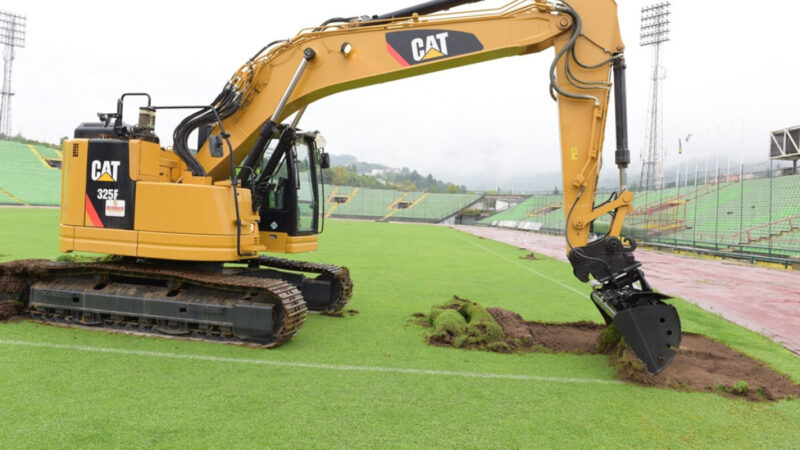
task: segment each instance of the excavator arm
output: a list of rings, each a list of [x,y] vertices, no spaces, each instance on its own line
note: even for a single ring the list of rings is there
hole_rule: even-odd
[[[380,16],[332,19],[319,27],[302,31],[291,40],[277,42],[258,53],[237,71],[213,105],[226,116],[222,123],[230,138],[231,152],[212,152],[207,140],[195,157],[185,150],[182,157],[193,174],[218,180],[229,176],[231,156],[241,168],[237,176],[245,188],[280,122],[296,112],[298,118],[310,103],[337,92],[504,57],[534,53],[553,47],[556,53],[551,66],[551,93],[559,108],[562,165],[568,256],[577,278],[585,282],[594,279],[595,288],[590,296],[607,322],[614,323],[636,354],[644,361],[651,372],[658,373],[673,359],[681,338],[680,322],[675,308],[662,302],[667,297],[652,291],[633,254],[636,244],[632,238],[620,238],[624,216],[632,210],[633,194],[622,187],[623,171],[630,162],[627,140],[623,45],[614,0],[514,1],[498,9],[442,14],[443,9],[474,1],[438,0]],[[595,206],[596,184],[602,161],[602,146],[614,70],[617,147],[614,159],[620,170],[620,191],[604,204]],[[590,242],[593,221],[606,213],[613,217],[607,234]],[[192,130],[183,123],[176,131],[176,137],[187,136]],[[210,117],[189,124],[196,127],[213,123]],[[210,132],[211,136],[222,132],[218,125]],[[176,141],[176,150],[186,143]]]

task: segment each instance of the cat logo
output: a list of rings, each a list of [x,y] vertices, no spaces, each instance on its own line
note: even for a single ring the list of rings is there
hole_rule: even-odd
[[[400,64],[405,67],[480,51],[485,48],[474,34],[454,30],[428,29],[426,30],[406,30],[386,33],[387,52]]]
[[[120,161],[105,161],[93,160],[91,163],[91,178],[93,181],[110,182],[116,182],[118,178],[118,170],[120,165]]]
[[[448,32],[440,32],[440,33],[429,35],[424,38],[416,38],[411,41],[412,54],[415,61],[421,61],[441,57],[448,56],[447,43]]]

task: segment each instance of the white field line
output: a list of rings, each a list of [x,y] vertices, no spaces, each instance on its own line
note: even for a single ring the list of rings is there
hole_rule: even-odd
[[[511,380],[539,382],[583,384],[604,384],[608,385],[625,384],[616,380],[591,379],[586,378],[552,377],[540,376],[471,372],[419,369],[372,366],[338,365],[334,364],[296,362],[223,357],[200,355],[100,347],[0,339],[0,345],[65,350],[157,358],[255,365],[279,367],[328,370],[337,371],[391,373],[415,375],[444,376],[467,378]]]
[[[461,239],[485,251],[520,267],[530,272],[535,274],[544,279],[584,297],[588,294],[577,289],[552,278],[530,267],[492,250],[482,246],[475,242],[459,234],[457,236]]]

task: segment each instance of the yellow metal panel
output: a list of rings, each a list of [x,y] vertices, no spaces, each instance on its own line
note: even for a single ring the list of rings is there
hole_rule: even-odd
[[[260,232],[260,241],[265,247],[267,252],[274,253],[287,253],[287,233],[277,232]]]
[[[317,250],[318,246],[318,235],[309,235],[307,236],[289,236],[287,239],[287,253],[303,253]]]
[[[302,253],[317,250],[317,235],[299,236],[290,236],[286,233],[280,232],[260,232],[260,243],[265,246],[267,252],[276,253]]]
[[[258,215],[252,212],[250,190],[238,189],[238,200],[241,222],[240,248],[243,255],[239,256],[237,250],[237,236],[236,213],[233,200],[233,188],[229,186],[211,186],[207,184],[193,184],[137,182],[135,229],[140,231],[138,256],[182,260],[233,261],[253,256],[263,249],[258,240]]]
[[[139,181],[172,181],[177,179],[180,174],[180,167],[179,158],[171,151],[162,149],[159,144],[140,140],[131,140],[129,146],[130,178]]]
[[[86,183],[86,175],[88,144],[88,139],[77,139],[73,140],[65,140],[62,146],[63,156],[60,222],[64,225],[82,226],[86,223],[91,223],[85,221]]]
[[[191,234],[220,235],[236,235],[235,214],[232,188],[227,187],[170,183],[137,182],[135,224],[134,228],[141,231],[164,232],[177,232]],[[245,189],[238,189],[241,218],[247,227],[257,219],[251,211],[250,191]]]
[[[224,235],[190,234],[146,232],[142,230],[139,234],[138,257],[194,261],[233,261],[243,259],[237,255],[236,244],[236,236]],[[257,236],[250,236],[244,235],[242,239],[242,251],[256,253],[264,249],[257,245]]]
[[[71,226],[60,225],[59,230],[59,250],[62,252],[70,252],[74,250],[74,243],[75,227]]]
[[[159,161],[158,154],[160,150],[156,144],[148,143],[150,145],[142,145],[142,141],[132,141],[130,145],[132,156],[134,152],[138,153],[139,169],[138,179],[144,181],[159,181],[161,178],[159,172]]]
[[[136,250],[137,232],[132,230],[124,230],[104,228],[74,227],[74,250],[79,251],[101,253],[126,256],[136,256]]]
[[[212,178],[210,177],[195,176],[191,175],[191,172],[187,172],[182,178],[182,183],[185,184],[212,185]]]

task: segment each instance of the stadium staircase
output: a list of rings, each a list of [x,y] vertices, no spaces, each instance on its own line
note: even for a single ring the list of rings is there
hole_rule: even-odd
[[[660,198],[651,202],[647,202],[643,205],[635,209],[630,215],[644,215],[653,213],[663,209],[669,208],[682,200],[684,205],[689,200],[699,199],[708,195],[715,194],[717,185],[706,184],[683,194],[672,196],[670,192],[666,201]],[[719,186],[720,190],[725,188],[735,183],[726,183]],[[676,191],[676,188],[670,188],[669,191]]]
[[[0,204],[27,206],[31,205],[44,206],[57,206],[60,202],[61,171],[60,173],[61,155],[57,150],[42,146],[25,144],[13,141],[0,141]]]
[[[19,204],[25,206],[30,206],[29,204],[22,200],[18,198],[4,189],[0,187],[0,193],[17,204]]]
[[[380,219],[380,221],[386,221],[392,216],[398,212],[402,210],[407,211],[411,209],[425,198],[429,194],[424,193],[415,200],[410,201],[408,205],[404,208],[398,208],[398,204],[402,203],[404,199],[408,196],[408,193],[405,193],[393,203],[388,208],[392,210]]]
[[[740,244],[728,246],[728,250],[733,250],[743,245],[753,245],[780,238],[786,235],[792,234],[796,232],[800,232],[800,214],[794,216],[780,219],[768,223],[755,226],[736,234],[732,235],[731,239],[739,239]]]
[[[337,197],[337,193],[340,187],[336,186],[328,197],[328,202],[331,206],[328,212],[326,213],[325,218],[330,218],[333,213],[339,205],[344,204],[349,204],[357,193],[359,189],[358,187],[353,188],[353,189],[347,196],[347,200],[344,202],[338,202],[333,200]]]
[[[532,209],[528,214],[529,217],[532,217],[544,214],[547,214],[562,208],[563,206],[563,201],[558,201],[549,204],[543,207],[537,208]]]

